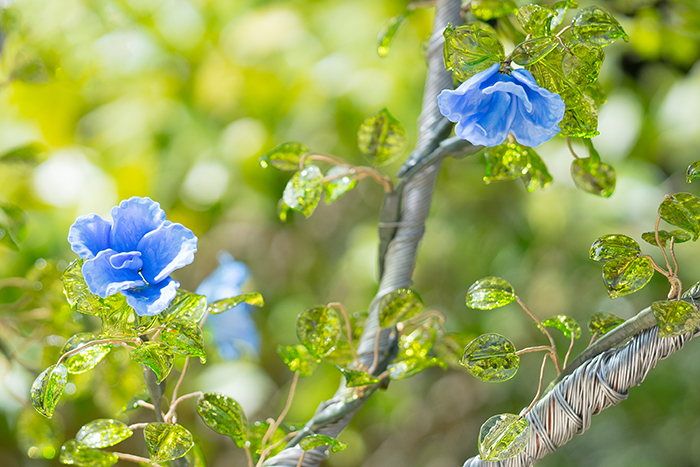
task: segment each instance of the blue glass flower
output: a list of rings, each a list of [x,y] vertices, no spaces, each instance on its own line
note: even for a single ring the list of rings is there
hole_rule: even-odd
[[[68,238],[72,250],[85,260],[82,269],[83,275],[90,291],[103,298],[121,292],[126,298],[127,303],[141,316],[151,316],[162,312],[170,303],[175,296],[180,284],[169,277],[172,272],[191,263],[197,250],[197,238],[192,231],[180,224],[168,221],[160,205],[149,198],[133,197],[123,201],[111,210],[112,221],[107,221],[95,214],[80,216],[70,228]]]
[[[260,338],[255,324],[250,315],[252,307],[244,303],[224,313],[216,315],[210,315],[206,324],[213,333],[215,342],[220,355],[223,359],[232,360],[238,359],[244,354],[252,354],[258,356],[260,352]],[[235,296],[241,294],[241,287],[248,277],[249,273],[244,263],[235,261],[229,253],[223,251],[218,254],[219,267],[204,280],[197,289],[196,293],[207,297],[207,301],[211,302]]]
[[[454,90],[443,90],[438,97],[438,103],[441,113],[451,121],[457,123],[455,130],[457,136],[474,144],[492,147],[503,143],[510,132],[520,144],[531,147],[535,147],[550,139],[560,131],[558,124],[564,116],[565,104],[559,95],[538,86],[530,72],[524,69],[513,70],[510,75],[498,73],[500,65],[495,63],[489,68],[471,77]]]

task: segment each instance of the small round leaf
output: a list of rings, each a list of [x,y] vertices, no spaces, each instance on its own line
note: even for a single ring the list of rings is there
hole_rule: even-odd
[[[516,374],[519,367],[520,358],[516,353],[515,347],[510,340],[499,334],[489,333],[481,336],[474,340],[465,348],[460,362],[472,375],[481,380],[487,382],[502,382],[511,378]]]
[[[85,425],[78,431],[75,441],[81,447],[98,449],[113,446],[130,437],[134,433],[122,422],[111,419],[98,419],[92,421]]]
[[[58,365],[51,365],[38,376],[33,383],[30,392],[30,400],[35,409],[41,414],[48,418],[52,418],[56,406],[64,390],[67,383],[67,368],[62,364]]]
[[[299,314],[297,318],[296,327],[297,335],[300,341],[308,348],[310,352],[318,357],[322,357],[332,352],[341,334],[341,330],[340,321],[335,310],[324,306],[314,306],[306,309]]]
[[[590,316],[588,323],[588,328],[591,335],[598,334],[599,336],[605,334],[626,321],[609,312],[597,312]]]
[[[542,326],[555,328],[559,330],[570,340],[573,335],[576,340],[581,336],[581,326],[572,318],[565,315],[557,315],[547,319],[542,322]]]
[[[183,457],[192,447],[194,443],[192,435],[189,431],[180,425],[176,424],[172,425],[164,423],[149,423],[144,429],[144,437],[150,457],[151,461],[158,463]]]
[[[379,166],[387,164],[391,162],[398,157],[406,142],[406,134],[403,126],[385,107],[374,114],[366,118],[360,126],[357,135],[357,141],[358,147],[364,156],[374,165]]]
[[[603,272],[603,279],[610,298],[615,298],[633,293],[644,287],[652,278],[654,271],[651,261],[645,257],[625,257],[611,260],[604,265]]]
[[[512,458],[524,450],[529,441],[530,435],[530,428],[529,423],[525,418],[521,418],[513,414],[500,414],[490,418],[481,426],[478,445],[480,459],[484,461],[501,461]]]
[[[476,309],[488,310],[504,306],[515,301],[516,297],[512,286],[502,278],[491,276],[479,280],[470,286],[466,298],[466,303],[468,307]]]
[[[81,447],[75,440],[68,440],[61,448],[61,453],[59,459],[61,463],[71,465],[93,467],[110,467],[117,463],[119,459],[115,453],[102,451],[90,448]]]
[[[600,237],[594,241],[590,248],[589,255],[591,260],[603,262],[618,258],[635,257],[642,253],[638,243],[628,236],[617,234],[613,234]]]
[[[424,303],[418,293],[409,289],[398,289],[382,297],[379,307],[379,319],[380,327],[384,328],[396,326],[400,322],[404,321],[420,313],[424,307]]]
[[[324,435],[318,434],[313,434],[302,439],[299,443],[299,447],[305,451],[306,451],[322,446],[329,446],[332,452],[338,452],[343,450],[347,448],[346,444],[341,442],[336,439]]]
[[[234,441],[237,447],[243,448],[247,439],[247,418],[241,406],[233,399],[225,395],[216,393],[205,393],[198,401],[196,409],[201,418],[210,428],[218,433],[231,437]]]
[[[110,352],[111,348],[110,344],[96,344],[87,347],[68,357],[64,360],[68,373],[74,374],[78,374],[92,369]],[[62,355],[83,346],[97,338],[91,333],[79,333],[68,339],[61,352]]]
[[[289,346],[278,345],[277,352],[292,372],[298,371],[302,377],[311,375],[317,366],[319,360],[308,350],[306,346],[300,344]]]
[[[305,217],[309,217],[315,210],[319,202],[323,189],[323,174],[317,166],[313,165],[309,165],[302,170],[295,173],[286,186],[284,191],[282,200],[292,210],[302,213]]]
[[[700,311],[692,305],[683,301],[676,301],[663,300],[653,302],[651,306],[658,324],[660,337],[674,337],[679,336],[691,331],[700,326]]]

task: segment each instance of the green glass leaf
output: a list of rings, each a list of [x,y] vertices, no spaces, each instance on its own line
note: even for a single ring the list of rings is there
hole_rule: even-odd
[[[32,163],[37,162],[39,156],[47,151],[47,147],[43,144],[34,142],[29,144],[11,149],[11,150],[0,155],[0,162],[28,162]]]
[[[579,10],[579,12],[574,18],[572,24],[572,34],[575,40],[579,42],[587,41],[592,42],[600,46],[606,46],[621,38],[628,42],[629,38],[620,24],[611,14],[601,7],[594,6]]]
[[[415,357],[420,358],[425,358],[435,342],[439,325],[435,320],[429,323],[425,323],[408,334],[402,334],[399,338],[398,346],[399,348],[399,359]]]
[[[77,374],[90,370],[96,366],[111,350],[110,344],[94,344],[66,358],[63,363],[66,366],[68,373]],[[85,345],[88,343],[97,339],[92,333],[79,333],[68,339],[61,352],[62,355]]]
[[[101,315],[112,313],[116,310],[123,310],[128,307],[122,294],[116,294],[103,299],[96,295],[90,292],[82,274],[82,266],[84,262],[82,259],[77,259],[70,264],[63,273],[61,278],[64,286],[64,293],[69,304],[75,307],[80,313],[103,317]]]
[[[310,148],[303,143],[295,142],[287,142],[279,145],[266,154],[259,158],[260,165],[265,169],[270,165],[282,171],[295,172],[299,170],[301,158],[304,154],[311,152]]]
[[[216,393],[206,393],[199,398],[196,409],[203,421],[213,430],[218,433],[231,437],[234,441],[237,447],[243,448],[247,439],[247,418],[241,406],[233,399],[225,395]]]
[[[387,108],[383,108],[374,114],[366,118],[360,126],[357,135],[357,144],[360,151],[374,166],[386,165],[396,159],[402,151],[406,141],[406,134],[403,125],[389,112]]]
[[[166,325],[172,322],[178,321],[198,325],[204,314],[207,303],[205,296],[181,290],[178,290],[177,294],[169,306],[163,312],[158,315],[158,319],[162,324]]]
[[[206,354],[204,349],[202,332],[199,326],[181,322],[172,322],[164,328],[161,334],[161,340],[171,348],[174,353],[191,357],[198,357],[202,363],[206,363]]]
[[[471,2],[471,10],[474,17],[482,21],[487,21],[516,13],[519,9],[512,0],[475,0]]]
[[[444,369],[448,369],[446,363],[440,358],[409,358],[404,360],[396,361],[388,366],[389,376],[391,380],[401,380],[406,379],[419,373],[430,367],[439,366]]]
[[[602,105],[607,101],[607,97],[605,92],[598,80],[594,83],[586,87],[584,91],[585,95],[589,97],[593,102],[596,107],[600,107]]]
[[[558,15],[558,13],[544,6],[529,4],[520,7],[516,16],[518,21],[525,32],[534,37],[540,37],[549,35],[552,23]]]
[[[686,180],[689,184],[690,183],[694,180],[700,178],[700,161],[696,161],[691,164],[688,167],[686,175]]]
[[[658,211],[660,216],[667,222],[689,232],[693,235],[693,241],[697,240],[700,235],[700,198],[690,193],[678,193],[671,196],[667,196],[660,205]]]
[[[612,313],[606,312],[597,312],[592,314],[588,322],[588,328],[591,335],[597,334],[598,336],[603,335],[625,322],[625,320],[616,316]]]
[[[501,461],[515,457],[526,448],[530,437],[530,429],[529,422],[525,419],[513,414],[500,414],[490,418],[481,426],[478,445],[480,459],[484,461]]]
[[[644,287],[651,279],[654,273],[654,270],[650,260],[645,257],[629,257],[623,258],[612,259],[604,265],[603,272],[603,278],[610,298],[615,298],[633,293]]]
[[[297,345],[286,346],[280,345],[277,346],[277,352],[288,367],[293,372],[299,371],[302,377],[311,375],[315,369],[318,363],[318,361],[304,345]]]
[[[90,422],[82,427],[78,432],[75,439],[80,448],[103,448],[113,446],[132,436],[133,432],[123,422],[111,419],[98,419]]]
[[[550,5],[551,9],[557,14],[552,18],[550,26],[550,30],[554,29],[561,24],[569,9],[572,8],[578,8],[578,4],[572,0],[563,0]]]
[[[347,387],[359,387],[379,383],[379,379],[363,371],[351,370],[340,367],[337,367],[343,375],[345,379]]]
[[[346,444],[341,442],[336,439],[320,434],[312,434],[300,440],[299,447],[305,451],[313,449],[317,447],[328,446],[332,452],[340,452],[347,448]]]
[[[53,415],[56,406],[64,390],[67,383],[67,368],[62,364],[58,365],[51,365],[38,376],[33,383],[30,392],[30,400],[35,409],[41,414],[50,419]]]
[[[262,453],[261,441],[269,429],[270,425],[268,422],[257,421],[248,425],[248,441],[250,444],[249,448],[252,454],[257,457]],[[267,443],[267,446],[273,445],[285,438],[286,434],[279,426],[272,436],[272,441]],[[284,449],[284,444],[282,443],[271,451],[270,457],[273,457]]]
[[[286,186],[283,195],[283,202],[292,210],[302,213],[305,217],[309,217],[313,213],[317,206],[323,189],[323,175],[318,167],[314,165],[309,165],[302,170],[294,174]]]
[[[260,293],[250,293],[248,294],[244,294],[233,297],[220,300],[211,303],[208,307],[208,312],[211,314],[219,314],[229,310],[243,303],[260,307],[264,306],[264,299]]]
[[[396,326],[399,322],[405,321],[418,314],[423,310],[424,304],[418,293],[409,289],[398,289],[382,297],[379,307],[379,323],[382,328],[392,327]]]
[[[526,186],[527,192],[532,192],[539,188],[543,190],[550,186],[553,181],[553,177],[549,172],[544,162],[534,150],[528,147],[527,151],[529,158],[529,167],[525,174],[523,174],[522,179]]]
[[[531,39],[525,41],[516,46],[511,55],[513,62],[523,66],[528,66],[538,62],[559,46],[559,42],[552,36],[545,36]]]
[[[444,62],[447,70],[452,71],[454,77],[459,81],[465,81],[474,75],[505,59],[504,47],[497,35],[485,23],[474,23],[453,28],[450,24],[444,31]]]
[[[570,47],[571,54],[565,54],[562,61],[562,67],[565,77],[572,83],[578,86],[587,86],[592,84],[596,81],[605,56],[603,49],[598,45],[591,42],[579,42]]]
[[[185,457],[188,463],[188,467],[206,467],[206,459],[199,445],[196,442],[188,452]]]
[[[59,452],[60,442],[63,436],[62,429],[62,424],[58,416],[48,420],[30,407],[24,407],[19,414],[16,425],[16,432],[17,442],[19,449],[27,454],[27,456],[33,459],[54,459]]]
[[[349,342],[343,340],[339,340],[334,347],[333,351],[323,357],[323,361],[330,363],[337,366],[345,368],[352,362],[354,361],[354,357]]]
[[[525,174],[530,167],[529,149],[516,143],[506,142],[494,147],[489,147],[484,150],[484,156],[486,164],[486,173],[483,180],[488,184],[494,181],[499,181],[512,180]]]
[[[433,348],[435,354],[449,365],[456,367],[460,366],[460,363],[464,348],[475,338],[472,334],[462,333],[448,333],[437,338]]]
[[[319,357],[323,357],[331,352],[334,348],[342,332],[339,317],[334,309],[319,305],[307,308],[298,315],[296,323],[296,329],[297,335],[302,344],[308,348],[311,353]]]
[[[572,318],[565,315],[557,315],[542,321],[542,326],[555,328],[559,330],[570,340],[573,335],[576,340],[581,337],[581,326]]]
[[[577,187],[588,193],[596,195],[605,198],[610,197],[614,191],[616,183],[616,175],[614,169],[606,163],[597,163],[590,158],[580,158],[573,161],[571,167],[571,175]]]
[[[636,257],[642,253],[639,244],[634,240],[627,236],[619,234],[603,235],[594,241],[590,248],[589,255],[590,259],[601,262],[609,261],[613,259],[620,258]]]
[[[75,465],[79,467],[110,467],[117,463],[119,459],[115,453],[102,451],[94,449],[81,447],[77,444],[75,440],[69,440],[61,446],[60,462],[64,464]]]
[[[377,51],[380,57],[385,57],[388,55],[391,43],[401,27],[408,17],[411,11],[407,9],[405,12],[390,19],[382,29],[378,37],[378,46]]]
[[[159,342],[146,342],[141,345],[129,353],[130,358],[136,362],[145,365],[155,373],[158,383],[162,382],[168,375],[172,369],[174,358],[174,354],[172,349],[167,344]]]
[[[470,373],[480,380],[487,382],[502,382],[511,378],[516,374],[519,367],[520,357],[515,354],[516,350],[512,342],[500,334],[489,333],[481,336],[473,340],[464,350],[461,361],[462,366],[468,369]]]
[[[481,279],[472,284],[469,289],[466,298],[466,302],[467,306],[474,309],[489,310],[504,306],[516,300],[516,296],[512,287],[508,282],[501,278],[493,276],[489,276]]]
[[[140,408],[142,406],[138,403],[141,401],[148,403],[151,401],[150,393],[147,388],[143,388],[140,392],[131,397],[120,411],[119,414],[123,413]]]
[[[684,243],[692,239],[692,235],[685,231],[681,230],[675,230],[670,232],[663,230],[658,230],[659,241],[662,247],[666,247],[672,238],[674,238],[674,244]],[[649,243],[649,244],[656,245],[656,237],[655,232],[646,232],[641,235],[643,240]]]
[[[700,325],[700,311],[694,306],[689,303],[682,301],[676,301],[663,300],[653,302],[651,306],[659,328],[659,336],[664,338],[671,337],[676,337],[692,331]]]
[[[600,133],[597,131],[598,123],[598,109],[594,99],[579,89],[560,84],[563,89],[559,93],[566,106],[564,117],[559,124],[562,135],[572,137],[591,138],[596,136]],[[560,73],[563,61],[558,64],[557,77],[557,82],[561,83]]]
[[[176,424],[172,425],[163,423],[149,423],[144,429],[144,436],[150,457],[151,461],[157,463],[175,459],[182,457],[191,449],[194,444],[192,434],[186,429],[180,425]]]
[[[357,183],[357,179],[354,179],[349,169],[337,166],[335,166],[328,170],[326,177],[330,179],[329,181],[324,184],[324,192],[326,204],[330,204],[355,187]]]

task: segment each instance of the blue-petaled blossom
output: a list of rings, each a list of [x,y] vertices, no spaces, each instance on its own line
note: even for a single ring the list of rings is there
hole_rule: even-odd
[[[250,315],[252,307],[244,303],[219,315],[210,315],[206,324],[213,333],[215,342],[220,355],[223,359],[234,360],[238,359],[244,354],[252,354],[258,356],[260,352],[260,338],[255,324]],[[244,263],[235,261],[229,253],[223,251],[218,254],[219,267],[210,274],[198,287],[196,293],[207,297],[207,301],[211,302],[235,296],[241,294],[241,287],[248,277],[249,273]]]
[[[443,90],[438,97],[438,103],[441,113],[451,121],[457,123],[455,130],[457,136],[470,142],[475,145],[496,146],[504,142],[510,132],[521,145],[535,147],[550,139],[560,131],[558,124],[564,116],[565,105],[560,96],[538,86],[530,72],[524,69],[513,70],[510,75],[498,73],[500,64],[494,64],[488,69],[473,76],[454,90]]]
[[[123,201],[111,210],[112,221],[108,221],[95,214],[80,216],[70,228],[68,238],[72,250],[85,260],[82,269],[83,275],[90,291],[103,298],[121,292],[126,298],[127,303],[141,316],[151,316],[162,312],[174,298],[180,284],[169,277],[172,272],[191,263],[197,250],[197,238],[192,231],[180,224],[168,221],[160,205],[149,198],[134,197]]]

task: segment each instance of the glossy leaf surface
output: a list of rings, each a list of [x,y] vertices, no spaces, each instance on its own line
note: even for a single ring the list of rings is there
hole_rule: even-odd
[[[283,195],[283,201],[290,209],[302,213],[305,217],[309,217],[315,210],[319,202],[323,188],[323,175],[318,167],[314,165],[309,165],[302,170],[295,173],[286,186]]]
[[[196,408],[197,412],[205,423],[213,430],[221,434],[232,437],[237,447],[243,448],[247,439],[247,418],[241,406],[233,399],[223,394],[213,393],[205,393],[198,401]]]
[[[310,376],[316,368],[318,364],[317,358],[303,345],[297,345],[286,346],[280,345],[277,346],[277,352],[292,372],[300,371],[300,376]]]
[[[600,46],[590,42],[579,42],[570,47],[571,54],[568,53],[563,56],[562,67],[565,77],[572,83],[579,86],[588,86],[596,81],[605,57],[604,51]]]
[[[565,315],[557,315],[542,321],[542,326],[555,328],[559,330],[570,340],[573,335],[576,340],[581,336],[581,326],[572,318]]]
[[[175,459],[182,457],[191,449],[194,444],[192,434],[186,429],[180,425],[176,424],[172,425],[163,423],[149,423],[144,429],[144,437],[151,461],[157,463]]]
[[[372,165],[379,166],[387,164],[396,159],[400,154],[406,142],[406,132],[402,125],[385,107],[374,114],[366,118],[359,127],[357,134],[357,144],[360,151],[371,163]]]
[[[605,198],[610,197],[614,191],[616,184],[616,174],[613,168],[609,165],[605,163],[595,161],[590,158],[580,158],[573,161],[571,167],[571,175],[577,187],[588,193],[596,195]]]
[[[248,441],[250,444],[249,449],[254,456],[259,456],[262,452],[261,443],[263,438],[269,429],[270,425],[269,423],[261,421],[256,421],[248,425]],[[274,445],[286,437],[286,433],[279,426],[275,431],[271,438],[271,443],[267,441],[266,446]],[[284,442],[272,450],[270,456],[274,456],[284,449]]]
[[[146,342],[141,345],[129,353],[129,357],[136,362],[145,365],[155,373],[158,383],[162,382],[169,374],[173,366],[174,356],[173,350],[169,346],[164,343],[158,342]]]
[[[492,65],[505,59],[504,48],[500,40],[490,28],[481,23],[474,23],[454,28],[448,25],[444,32],[444,61],[446,68],[452,72],[454,77],[459,81],[465,81],[474,75],[487,69]]]
[[[626,42],[629,38],[620,24],[613,16],[601,7],[594,6],[587,8],[581,9],[574,18],[572,24],[572,36],[579,42],[588,41],[596,44],[600,46],[605,46],[610,44],[616,40],[622,37]]]
[[[603,272],[603,278],[610,298],[615,298],[633,293],[642,288],[650,281],[654,273],[654,270],[650,260],[645,257],[632,258],[621,258],[611,260],[604,265]]]
[[[553,181],[553,178],[544,162],[534,150],[530,148],[526,151],[528,152],[530,166],[527,171],[522,177],[528,192],[533,192],[539,188],[543,190],[550,186]]]
[[[521,418],[513,414],[502,414],[491,417],[481,426],[478,445],[480,459],[486,461],[500,461],[512,458],[524,450],[529,441],[530,435],[530,428],[529,423],[526,418]]]
[[[98,419],[92,421],[80,428],[75,439],[76,443],[82,447],[98,449],[113,446],[130,437],[133,433],[126,424],[120,421],[111,419]]]
[[[506,142],[497,146],[485,148],[484,157],[486,165],[486,173],[483,179],[487,184],[496,181],[512,180],[526,174],[530,166],[529,149],[516,143]]]
[[[357,185],[357,181],[347,169],[339,166],[334,166],[329,169],[325,177],[332,179],[324,184],[324,195],[326,204],[330,204],[338,199]]]
[[[441,358],[419,358],[416,357],[403,360],[396,361],[388,366],[390,380],[401,380],[406,379],[434,366],[439,366],[444,369],[448,369],[446,364]]]
[[[340,452],[347,448],[346,444],[341,442],[336,439],[320,434],[313,434],[302,439],[299,443],[299,447],[305,451],[313,449],[317,447],[328,446],[332,452]]]
[[[339,340],[334,347],[333,351],[323,357],[323,361],[343,368],[347,367],[350,363],[354,361],[354,357],[351,350],[350,346],[348,342],[344,340]]]
[[[512,53],[512,60],[513,62],[523,66],[529,66],[539,61],[559,46],[559,42],[552,36],[545,36],[543,37],[537,37],[523,42],[516,46]]]
[[[407,334],[402,334],[399,338],[398,347],[399,345],[399,358],[409,358],[414,357],[421,358],[425,358],[435,342],[439,325],[437,321],[423,324]]]
[[[516,296],[512,287],[508,282],[501,278],[493,276],[489,276],[479,280],[470,286],[466,298],[466,303],[468,307],[476,309],[488,310],[504,306],[516,300]]]
[[[343,375],[345,379],[347,387],[359,387],[378,383],[379,379],[363,371],[351,370],[340,367],[338,367],[340,371]]]
[[[378,44],[377,51],[380,57],[386,57],[389,52],[391,44],[399,30],[407,18],[411,11],[407,10],[405,12],[390,19],[383,28],[378,37]]]
[[[686,180],[689,184],[690,183],[694,180],[700,178],[700,161],[696,161],[694,162],[688,166],[686,174]]]
[[[41,414],[48,418],[52,418],[56,406],[64,390],[67,383],[67,368],[62,364],[58,365],[52,365],[47,368],[36,378],[31,387],[30,394],[30,400],[35,409]]]
[[[679,336],[692,331],[700,325],[700,311],[692,305],[683,301],[678,301],[663,300],[653,302],[651,306],[659,328],[659,336],[664,338]]]
[[[662,247],[666,247],[672,238],[674,238],[674,244],[684,243],[692,239],[692,235],[686,231],[680,230],[675,230],[670,232],[663,230],[659,230],[658,233],[659,241]],[[657,245],[656,240],[656,234],[653,232],[646,232],[641,235],[642,239],[648,243],[653,245]]]
[[[697,240],[700,235],[700,198],[690,193],[677,193],[664,199],[659,207],[659,215],[667,222],[689,232],[693,235],[693,241]]]
[[[115,453],[102,451],[94,449],[82,447],[74,440],[68,440],[61,448],[60,460],[62,464],[74,465],[81,467],[110,467],[117,463],[119,459]]]
[[[600,237],[594,241],[589,250],[589,258],[595,261],[605,262],[613,259],[635,257],[642,253],[638,243],[630,237],[619,234],[611,234]]]
[[[379,321],[380,327],[384,328],[396,326],[400,322],[407,320],[421,312],[424,307],[423,301],[419,294],[412,290],[408,289],[398,289],[382,297],[379,307]]]
[[[181,290],[178,291],[176,296],[166,310],[157,316],[159,321],[163,324],[168,324],[174,321],[179,321],[191,324],[198,324],[203,316],[206,308],[207,301],[205,296]]]
[[[199,326],[181,322],[173,322],[166,326],[161,333],[161,340],[171,348],[173,352],[179,354],[191,357],[198,357],[202,363],[206,363],[206,355],[203,342],[203,336],[202,331]]]
[[[553,21],[557,16],[556,12],[544,6],[532,4],[528,4],[520,7],[516,16],[518,21],[526,33],[534,37],[541,37],[549,34]]]
[[[89,346],[66,358],[63,363],[66,366],[68,373],[77,374],[87,371],[93,368],[110,352],[111,348],[110,344],[96,344]],[[61,352],[61,355],[69,352],[84,346],[90,342],[98,338],[91,333],[78,333],[67,340]]]
[[[244,303],[258,307],[264,306],[264,299],[260,293],[250,293],[248,294],[244,294],[216,301],[209,304],[208,309],[209,313],[214,314],[219,314],[229,310],[243,303]]]
[[[299,170],[301,158],[304,154],[311,152],[310,148],[303,143],[295,142],[287,142],[279,145],[266,154],[260,157],[259,161],[261,166],[265,168],[270,165],[282,171],[295,172]]]
[[[487,382],[500,382],[505,381],[511,378],[516,374],[519,367],[520,357],[515,353],[516,349],[510,340],[498,334],[490,333],[481,336],[474,340],[465,348],[460,362],[472,375],[481,380]]]
[[[296,323],[296,329],[297,335],[302,344],[308,348],[311,353],[319,357],[322,357],[332,352],[340,336],[342,331],[339,317],[334,309],[323,306],[308,307],[298,315]]]
[[[598,334],[599,336],[605,334],[621,324],[625,322],[625,320],[609,312],[596,312],[591,315],[588,322],[588,328],[591,335]]]

